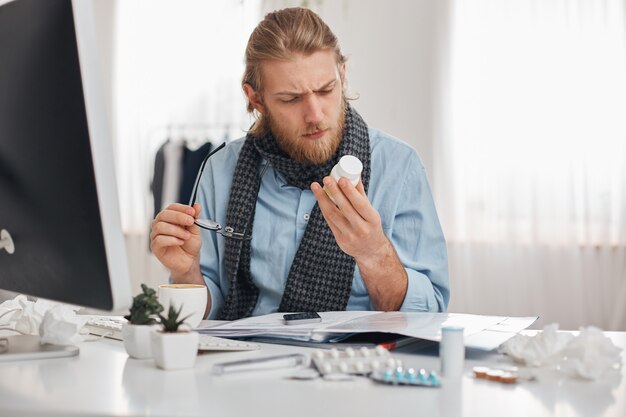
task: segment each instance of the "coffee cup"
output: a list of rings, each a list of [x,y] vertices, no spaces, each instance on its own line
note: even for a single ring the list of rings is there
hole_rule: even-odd
[[[205,285],[189,284],[165,284],[158,287],[158,299],[164,308],[163,315],[167,316],[170,304],[177,310],[182,307],[179,318],[183,318],[189,316],[184,323],[194,328],[198,326],[203,318],[207,303],[207,289]]]

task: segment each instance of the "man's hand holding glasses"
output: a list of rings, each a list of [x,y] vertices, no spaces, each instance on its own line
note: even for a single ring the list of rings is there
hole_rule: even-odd
[[[172,204],[159,213],[152,223],[151,238],[151,250],[163,265],[170,270],[174,282],[205,284],[200,272],[199,257],[201,242],[200,229],[210,230],[228,239],[248,240],[252,237],[244,231],[238,231],[229,226],[223,227],[216,220],[204,219],[200,218],[201,207],[196,201],[199,184],[206,164],[209,158],[220,150],[224,148],[224,142],[205,157],[200,167],[193,189],[191,199],[193,206],[181,204]],[[260,174],[261,178],[266,171],[269,164],[266,164]]]
[[[200,227],[194,223],[200,214],[200,205],[196,203],[193,207],[182,204],[171,204],[158,214],[152,222],[151,238],[151,249],[153,253],[165,267],[169,269],[174,283],[192,283],[204,285],[204,281],[201,275],[199,263],[201,243]]]

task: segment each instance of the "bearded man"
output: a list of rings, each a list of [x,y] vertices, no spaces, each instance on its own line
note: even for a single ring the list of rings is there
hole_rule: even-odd
[[[449,298],[446,246],[423,165],[415,150],[401,141],[368,126],[345,97],[346,59],[342,54],[336,37],[318,15],[305,8],[291,8],[269,13],[253,32],[246,47],[246,68],[242,83],[248,102],[248,109],[257,119],[245,137],[231,142],[210,158],[199,180],[198,199],[193,198],[192,205],[172,204],[157,215],[152,224],[151,247],[154,255],[170,270],[172,282],[206,285],[208,294],[205,316],[210,319],[233,319],[276,312],[359,310],[410,311],[446,311]],[[363,170],[356,188],[347,178],[333,179],[328,173],[343,155],[354,155],[363,163]]]

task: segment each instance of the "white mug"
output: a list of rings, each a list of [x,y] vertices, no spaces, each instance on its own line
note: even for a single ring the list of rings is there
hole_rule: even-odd
[[[184,323],[194,328],[198,326],[203,318],[207,303],[207,289],[205,285],[187,284],[165,284],[158,287],[158,300],[164,308],[162,315],[167,316],[171,304],[177,311],[182,306],[182,310],[178,319],[189,316]]]

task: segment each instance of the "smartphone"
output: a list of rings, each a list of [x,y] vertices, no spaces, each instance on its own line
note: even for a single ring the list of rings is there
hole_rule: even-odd
[[[287,314],[283,315],[284,323],[288,325],[305,324],[321,322],[321,318],[318,313],[314,312],[305,312],[303,313],[297,313]]]

